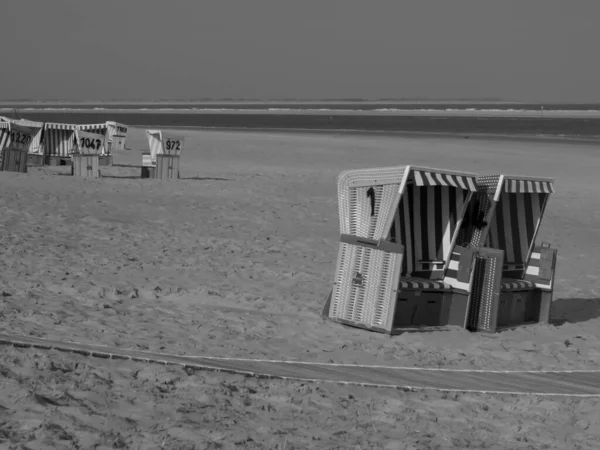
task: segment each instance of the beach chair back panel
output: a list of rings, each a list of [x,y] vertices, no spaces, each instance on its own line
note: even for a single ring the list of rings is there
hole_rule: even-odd
[[[405,254],[402,275],[408,276],[413,275],[426,278],[433,277],[442,278],[445,270],[445,265],[450,255],[459,223],[470,191],[448,186],[418,186],[411,184],[405,188],[390,231],[390,240],[401,243],[405,249]]]
[[[505,259],[504,276],[510,278],[522,278],[528,258],[534,242],[542,217],[544,206],[548,197],[548,193],[532,193],[502,192],[496,206],[494,216],[491,221],[486,246],[505,250]]]
[[[524,279],[530,281],[534,282],[536,287],[545,291],[552,291],[554,282],[554,277],[556,264],[557,250],[549,247],[550,246],[536,246],[532,252],[529,262],[527,266]]]
[[[477,331],[484,331],[495,332],[497,327],[497,320],[500,297],[500,288],[502,277],[502,272],[504,253],[502,250],[486,248],[477,248],[477,253],[475,257],[475,263],[469,313],[468,328]]]
[[[96,135],[100,135],[100,137],[95,137],[102,140],[102,147],[99,153],[101,155],[106,155],[110,154],[110,149],[108,143],[108,125],[105,123],[98,124],[94,124],[78,125],[78,131],[82,131]],[[78,143],[80,146],[80,136],[78,136]]]
[[[405,174],[405,166],[345,171],[338,177],[338,197],[340,228],[341,234],[348,234],[373,239],[380,239],[384,233],[384,222],[398,196],[402,180]]]
[[[183,150],[185,141],[184,137],[163,133],[162,136],[162,141],[163,153],[166,155],[176,156],[180,156]]]
[[[75,145],[79,153],[84,154],[91,154],[102,155],[106,154],[106,139],[105,135],[88,131],[84,131],[79,129],[75,131]]]
[[[391,332],[395,310],[402,260],[402,246],[384,241],[379,241],[347,235],[342,235],[336,268],[334,286],[330,306],[329,317],[340,322],[375,330]]]

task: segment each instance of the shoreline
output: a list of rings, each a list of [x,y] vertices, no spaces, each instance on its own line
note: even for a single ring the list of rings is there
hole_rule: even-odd
[[[411,116],[430,117],[501,118],[560,119],[600,119],[600,111],[594,110],[501,110],[497,109],[475,110],[466,110],[452,109],[448,110],[434,109],[393,109],[385,111],[381,110],[321,109],[245,109],[203,108],[184,109],[168,108],[142,109],[127,109],[123,108],[107,109],[83,108],[29,108],[18,111],[22,114],[41,114],[45,113],[58,114],[127,114],[200,115],[204,114],[219,115],[271,115],[276,116],[280,115],[303,116],[362,116],[366,117],[375,116],[388,116],[407,117]],[[0,108],[0,113],[7,114],[12,113],[13,108]]]
[[[163,130],[178,131],[204,131],[250,133],[267,133],[272,132],[285,134],[304,135],[311,134],[322,135],[367,136],[390,137],[422,138],[457,139],[468,139],[490,141],[502,141],[535,142],[543,141],[561,143],[572,143],[582,145],[591,145],[600,143],[600,135],[584,137],[552,135],[520,134],[484,133],[472,132],[468,133],[454,132],[375,130],[345,129],[286,128],[271,127],[267,128],[239,127],[216,127],[194,126],[187,125],[179,126],[170,125],[162,128]],[[156,128],[156,125],[141,124],[143,125],[132,125],[131,128],[141,130]]]

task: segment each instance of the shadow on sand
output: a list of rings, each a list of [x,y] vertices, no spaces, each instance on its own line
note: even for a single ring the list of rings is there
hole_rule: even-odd
[[[134,168],[141,169],[141,165],[137,164],[114,164],[113,162],[112,167],[117,167]]]
[[[208,180],[215,181],[231,181],[230,179],[217,177],[183,177],[178,180],[189,180],[204,181]],[[105,175],[103,173],[101,178],[120,179],[143,179],[139,176],[123,175]],[[150,178],[143,178],[146,180],[153,180]]]
[[[555,300],[552,305],[550,322],[554,325],[558,326],[567,323],[576,323],[588,321],[600,317],[600,298],[563,298]]]

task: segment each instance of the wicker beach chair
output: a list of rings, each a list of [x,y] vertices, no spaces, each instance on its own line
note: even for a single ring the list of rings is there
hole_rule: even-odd
[[[455,245],[464,215],[471,197],[476,190],[476,174],[412,166],[350,170],[339,175],[338,194],[341,238],[332,291],[323,309],[323,315],[334,321],[375,331],[393,334],[413,328],[433,328],[448,325],[466,326],[474,253],[471,249]]]
[[[142,177],[146,178],[144,168],[151,167],[150,178],[165,179],[179,179],[180,176],[179,171],[181,153],[183,149],[185,141],[184,137],[166,133],[160,130],[146,130],[146,134],[150,152],[142,155]]]
[[[469,328],[474,330],[494,332],[500,329],[530,323],[547,323],[549,319],[555,272],[557,251],[545,243],[534,245],[547,203],[554,190],[553,179],[499,175],[477,177],[478,192],[473,197],[459,236],[459,244],[473,246],[477,253],[470,305]]]

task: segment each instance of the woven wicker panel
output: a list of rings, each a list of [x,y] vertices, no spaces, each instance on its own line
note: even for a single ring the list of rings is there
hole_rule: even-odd
[[[489,192],[495,192],[497,188],[500,181],[500,175],[496,174],[492,175],[481,176],[477,177],[476,181],[478,189],[478,191]]]
[[[341,320],[360,326],[391,331],[401,267],[402,255],[345,243],[340,243],[334,286],[329,317],[334,320]]]
[[[499,299],[503,260],[503,251],[494,249],[480,248],[476,257],[474,278],[470,304],[469,327],[478,331],[489,331],[494,332],[497,327],[497,314]]]
[[[377,224],[381,222],[379,213],[388,209],[387,202],[393,201],[393,196],[397,193],[405,171],[405,166],[352,170],[341,173],[338,179],[338,197],[340,228],[340,233],[370,238],[375,237]],[[367,195],[371,187],[374,192],[374,211],[372,211],[371,197]]]

